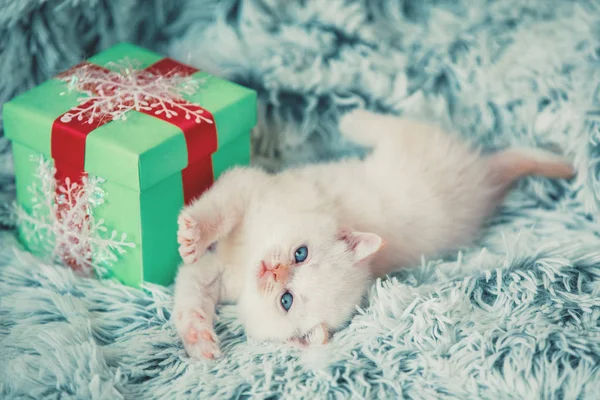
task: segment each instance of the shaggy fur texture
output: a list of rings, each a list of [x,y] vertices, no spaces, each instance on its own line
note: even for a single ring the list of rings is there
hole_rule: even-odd
[[[600,234],[598,162],[600,158],[599,42],[600,12],[596,1],[376,0],[363,1],[319,0],[288,3],[265,0],[207,0],[167,1],[23,0],[0,2],[0,102],[118,39],[129,39],[255,88],[261,93],[260,128],[255,141],[255,162],[273,168],[360,152],[338,136],[338,112],[355,105],[444,123],[488,148],[512,146],[559,147],[573,155],[579,176],[569,183],[528,178],[512,193],[477,245],[445,260],[428,260],[372,287],[368,305],[326,348],[306,353],[247,342],[231,307],[222,307],[217,332],[227,357],[213,365],[188,360],[170,320],[172,288],[149,287],[143,292],[107,282],[79,279],[66,269],[44,265],[13,249],[13,234],[5,231],[0,239],[0,398],[210,398],[287,395],[294,398],[330,397],[441,398],[596,398],[600,388]],[[11,199],[10,162],[4,157],[3,198]]]

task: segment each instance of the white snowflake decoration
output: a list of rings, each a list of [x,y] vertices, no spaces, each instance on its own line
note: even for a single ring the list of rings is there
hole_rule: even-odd
[[[72,182],[67,178],[64,184],[57,187],[55,176],[56,171],[51,162],[40,156],[35,159],[37,163],[36,177],[40,184],[33,183],[28,189],[32,197],[32,210],[29,214],[20,206],[16,206],[16,220],[21,232],[32,251],[52,262],[77,266],[86,274],[96,273],[102,275],[107,272],[107,268],[117,260],[119,255],[125,254],[127,248],[132,248],[136,246],[126,241],[127,236],[124,232],[118,239],[117,231],[109,231],[102,219],[94,219],[94,208],[103,203],[105,194],[100,185],[104,180],[97,177],[83,177],[81,183]],[[57,190],[61,194],[57,197]]]
[[[118,71],[108,71],[97,67],[91,64],[84,64],[58,77],[68,83],[68,90],[79,92],[87,96],[76,99],[81,103],[60,118],[62,122],[68,123],[75,119],[90,124],[108,117],[113,120],[126,120],[126,113],[131,110],[142,111],[150,111],[157,116],[163,114],[169,119],[177,116],[182,112],[187,120],[193,119],[195,123],[204,123],[213,124],[212,120],[204,115],[204,110],[193,104],[183,100],[183,95],[189,95],[194,94],[205,80],[200,80],[179,74],[175,71],[164,76],[155,74],[147,70],[139,68],[139,63],[126,58],[108,66],[119,68]]]

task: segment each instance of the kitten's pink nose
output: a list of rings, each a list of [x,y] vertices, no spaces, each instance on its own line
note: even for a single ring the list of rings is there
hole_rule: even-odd
[[[274,267],[262,260],[258,275],[259,279],[263,280],[264,279],[269,279],[269,276],[273,278],[275,282],[282,283],[286,282],[288,277],[288,267],[284,265],[277,263]]]
[[[276,282],[280,283],[284,283],[287,281],[288,275],[288,270],[287,266],[282,265],[278,264],[271,272],[275,281]]]

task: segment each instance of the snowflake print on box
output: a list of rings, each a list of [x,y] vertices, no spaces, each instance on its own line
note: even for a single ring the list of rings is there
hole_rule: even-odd
[[[94,218],[94,209],[104,203],[105,193],[101,187],[102,178],[84,176],[79,183],[72,182],[68,179],[57,187],[55,176],[56,170],[51,162],[40,156],[32,160],[37,163],[36,176],[38,183],[29,186],[28,190],[32,197],[32,211],[28,213],[18,205],[16,211],[17,224],[32,250],[50,262],[76,266],[86,275],[90,275],[94,272],[101,276],[105,274],[109,266],[117,260],[118,255],[124,254],[127,248],[135,247],[135,245],[126,241],[126,234],[118,235],[117,231],[109,231],[103,220]]]
[[[199,197],[226,171],[235,166],[249,165],[251,153],[251,132],[257,121],[257,91],[124,41],[107,48],[43,83],[16,96],[2,106],[5,132],[12,145],[16,183],[16,199],[26,220],[21,223],[26,229],[19,229],[19,239],[26,248],[36,255],[46,254],[50,258],[76,270],[107,270],[100,276],[134,287],[149,283],[168,286],[172,283],[180,263],[177,240],[177,217],[182,207]],[[41,175],[54,175],[55,182],[47,180],[43,191],[30,158],[40,156],[50,161],[51,171]],[[27,190],[33,182],[37,185],[39,204],[32,214],[32,194]],[[104,204],[96,205],[96,188],[107,191]],[[0,225],[12,222],[3,220],[0,206]],[[107,181],[101,184],[93,177],[101,177]],[[74,220],[69,208],[78,210]],[[126,239],[120,239],[120,232],[128,233]],[[82,187],[83,201],[78,201]]]
[[[204,123],[213,124],[212,120],[203,115],[204,111],[195,105],[183,100],[183,95],[193,95],[205,81],[186,76],[176,69],[166,74],[156,74],[147,69],[141,69],[137,61],[126,58],[125,59],[107,64],[107,67],[116,69],[116,71],[105,69],[92,64],[85,63],[77,66],[57,77],[68,83],[68,90],[79,92],[86,95],[77,100],[81,103],[70,112],[63,115],[60,121],[68,123],[75,119],[92,124],[106,119],[117,120],[127,120],[126,113],[132,110],[150,112],[157,116],[163,115],[168,119],[178,116],[181,112],[187,120],[193,120],[197,123]]]

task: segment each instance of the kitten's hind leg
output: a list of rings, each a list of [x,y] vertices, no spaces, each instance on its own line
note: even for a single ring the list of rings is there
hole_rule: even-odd
[[[265,172],[255,168],[243,168],[239,167],[230,170],[222,175],[213,186],[197,199],[181,211],[178,222],[179,226],[178,237],[179,251],[184,263],[188,264],[196,262],[212,244],[229,235],[242,219],[246,209],[255,191],[260,190],[261,184],[268,176]]]
[[[191,264],[181,266],[176,279],[174,305],[172,320],[184,345],[185,350],[190,357],[198,359],[215,359],[221,355],[218,339],[213,327],[213,322],[215,315],[215,308],[219,298],[221,279],[220,272],[216,266]]]
[[[382,143],[389,134],[390,129],[393,125],[398,123],[399,118],[390,115],[380,114],[363,109],[357,108],[345,114],[340,118],[339,125],[340,133],[352,142],[363,146],[372,148],[377,147]]]
[[[573,177],[575,170],[571,162],[566,158],[550,152],[537,149],[509,149],[492,154],[488,160],[491,177],[494,181],[494,183],[502,188],[508,188],[517,180],[526,176],[533,175],[551,178],[560,178],[567,179]]]
[[[339,123],[339,127],[341,134],[356,144],[375,149],[386,154],[393,155],[395,159],[399,150],[422,152],[440,137],[446,137],[441,128],[435,125],[428,124],[390,114],[381,114],[361,109],[355,109],[342,116]]]

